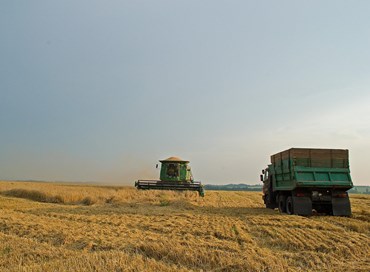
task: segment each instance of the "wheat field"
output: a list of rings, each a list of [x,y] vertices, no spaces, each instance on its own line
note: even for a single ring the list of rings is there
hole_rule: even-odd
[[[0,271],[365,271],[370,271],[370,195],[350,195],[353,214],[352,218],[317,215],[309,217],[281,215],[277,210],[264,209],[260,192],[241,192],[207,191],[204,198],[199,198],[196,192],[138,191],[132,187],[118,187],[30,182],[17,182],[1,181],[0,186]]]

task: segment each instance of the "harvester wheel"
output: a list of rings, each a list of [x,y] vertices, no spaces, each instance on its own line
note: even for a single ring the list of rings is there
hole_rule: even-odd
[[[286,202],[286,213],[290,215],[294,214],[294,204],[292,196],[288,196],[290,197],[287,197]]]
[[[286,211],[286,196],[284,195],[279,195],[278,200],[278,204],[279,212],[281,213],[285,213]]]

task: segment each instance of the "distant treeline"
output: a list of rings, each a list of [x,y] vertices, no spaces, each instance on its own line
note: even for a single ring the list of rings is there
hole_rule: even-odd
[[[370,186],[355,186],[347,192],[350,192],[348,193],[361,194],[370,194]]]
[[[203,187],[207,190],[213,190],[232,191],[262,191],[262,185],[237,184],[217,185],[214,185],[208,184]],[[370,186],[355,186],[347,192],[350,192],[348,193],[361,194],[370,194]]]

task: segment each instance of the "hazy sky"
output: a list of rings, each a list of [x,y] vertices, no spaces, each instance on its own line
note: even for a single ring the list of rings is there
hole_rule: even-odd
[[[190,160],[195,178],[205,183],[222,184],[231,182],[258,184],[260,171],[269,163],[269,155],[291,147],[345,148],[350,150],[350,162],[353,180],[356,185],[369,184],[370,134],[370,1],[271,1],[160,0],[104,1],[49,1],[28,1],[0,0],[0,179],[27,179],[113,182],[130,185],[137,178],[155,178],[160,175],[154,167],[158,160],[174,155]]]

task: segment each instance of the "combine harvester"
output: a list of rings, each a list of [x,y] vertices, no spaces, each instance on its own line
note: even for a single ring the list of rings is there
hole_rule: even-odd
[[[271,156],[271,162],[266,169],[262,170],[261,181],[263,181],[263,198],[266,208],[279,208],[279,212],[290,214],[307,215],[311,215],[314,208],[318,213],[323,213],[340,216],[351,216],[351,210],[350,202],[347,191],[354,186],[353,185],[350,174],[348,154],[348,150],[338,149],[291,148],[291,149],[281,152]]]
[[[199,182],[194,181],[189,164],[189,161],[185,161],[177,157],[171,157],[161,161],[160,180],[139,180],[135,182],[135,186],[137,189],[150,190],[166,190],[189,191],[198,191],[200,196],[204,197],[204,190],[203,185]]]

